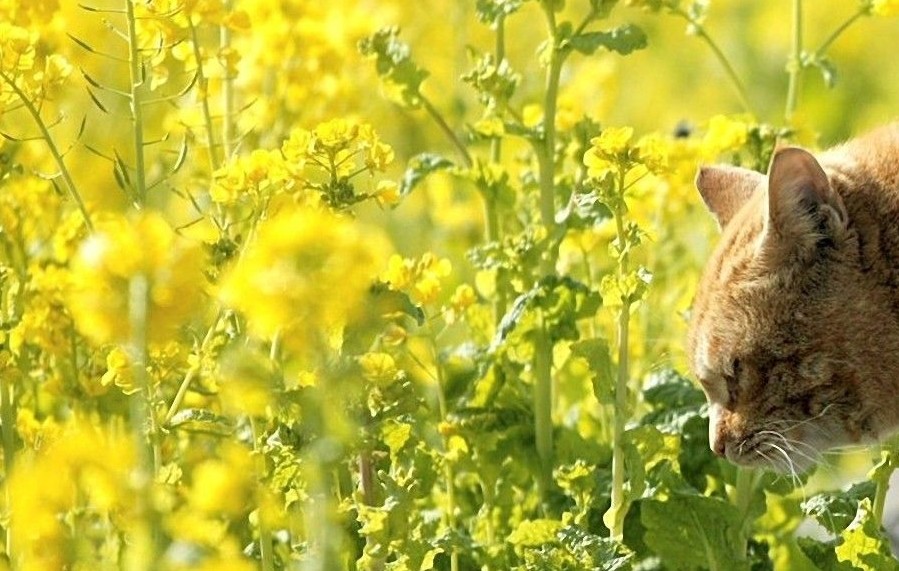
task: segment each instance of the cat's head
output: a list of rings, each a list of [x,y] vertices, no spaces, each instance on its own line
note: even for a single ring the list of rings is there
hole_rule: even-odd
[[[695,182],[708,208],[722,227],[721,239],[703,274],[694,302],[689,335],[690,366],[706,392],[710,409],[710,447],[717,453],[740,465],[766,466],[786,473],[808,468],[827,449],[877,437],[876,421],[859,401],[868,397],[859,394],[864,364],[877,340],[866,336],[877,335],[877,302],[862,299],[853,264],[854,233],[849,228],[846,207],[817,160],[809,153],[796,147],[777,150],[766,175],[734,167],[706,167],[701,170]]]

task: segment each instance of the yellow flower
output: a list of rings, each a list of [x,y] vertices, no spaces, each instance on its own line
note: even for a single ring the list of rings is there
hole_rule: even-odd
[[[710,119],[701,144],[703,155],[708,158],[713,158],[723,152],[738,149],[744,145],[747,139],[749,125],[740,118],[717,115]]]
[[[479,134],[486,137],[500,137],[505,134],[505,128],[502,120],[496,116],[488,116],[477,121],[473,126],[474,130]]]
[[[246,314],[250,332],[268,340],[281,331],[285,347],[307,353],[317,344],[326,343],[325,332],[362,313],[366,294],[375,275],[375,261],[385,244],[380,234],[362,228],[350,220],[322,210],[296,206],[286,209],[260,226],[257,240],[248,246],[245,254],[223,279],[220,295],[224,302]]]
[[[377,186],[374,195],[376,199],[381,206],[394,206],[400,203],[401,197],[398,185],[395,181],[389,180],[381,180]]]
[[[627,150],[630,141],[633,136],[633,127],[627,127],[607,128],[602,130],[600,136],[595,137],[591,140],[591,144],[602,154],[609,156],[615,156]]]
[[[17,558],[24,569],[59,569],[76,567],[73,558],[91,548],[89,535],[95,533],[103,535],[125,531],[111,528],[110,516],[114,513],[119,521],[127,522],[133,517],[134,495],[133,482],[134,454],[130,439],[110,436],[100,429],[77,427],[64,434],[53,444],[40,451],[34,461],[19,461],[8,482],[11,505],[11,527]],[[69,518],[73,512],[97,514],[88,533],[87,523]]]
[[[635,145],[638,160],[650,171],[656,173],[660,173],[668,170],[668,146],[666,141],[657,133],[642,136]]]
[[[168,340],[195,311],[203,289],[202,256],[198,247],[177,236],[169,225],[157,213],[146,212],[131,220],[117,215],[97,222],[95,233],[83,242],[77,257],[73,262],[68,299],[68,307],[80,331],[97,343],[124,343],[132,337],[131,303],[134,298],[133,288],[145,281],[147,293],[147,337],[150,342]]]
[[[522,121],[525,126],[529,128],[537,127],[543,120],[543,111],[541,106],[536,104],[527,104],[522,111]]]
[[[378,352],[368,352],[357,359],[362,369],[363,375],[366,379],[378,386],[386,386],[395,380],[400,373],[392,356],[386,353]]]
[[[877,15],[886,17],[899,15],[899,0],[873,0],[872,8],[872,12]]]
[[[228,442],[223,446],[222,457],[205,460],[193,470],[191,487],[188,496],[188,503],[195,509],[208,513],[235,516],[248,511],[248,506],[252,505],[251,499],[254,491],[256,479],[253,458],[247,450],[236,443]]]
[[[328,121],[317,126],[314,131],[317,143],[326,149],[335,150],[346,147],[357,137],[359,130],[359,126],[343,118]]]
[[[473,287],[468,284],[460,284],[457,288],[451,298],[450,304],[455,311],[462,312],[477,301],[477,296]]]
[[[419,259],[405,259],[396,255],[390,257],[387,271],[381,275],[382,281],[387,282],[392,289],[406,292],[415,303],[422,305],[433,303],[437,298],[442,288],[442,279],[450,275],[452,268],[450,261],[444,258],[439,258],[432,253],[428,252]]]

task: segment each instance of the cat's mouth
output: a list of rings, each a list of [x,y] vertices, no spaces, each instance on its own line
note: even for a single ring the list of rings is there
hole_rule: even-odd
[[[821,453],[818,447],[804,440],[797,434],[784,433],[773,430],[759,430],[729,444],[726,448],[725,457],[731,462],[740,466],[756,468],[765,468],[778,473],[797,475],[806,471],[818,462],[821,458]]]

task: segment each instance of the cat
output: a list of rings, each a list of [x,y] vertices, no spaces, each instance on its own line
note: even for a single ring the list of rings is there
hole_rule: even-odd
[[[816,155],[796,146],[776,150],[766,175],[739,167],[715,166],[701,168],[695,184],[723,233],[704,271],[694,301],[688,339],[690,367],[706,393],[710,418],[709,439],[711,450],[735,464],[797,474],[815,464],[828,448],[878,441],[899,429],[899,122]]]

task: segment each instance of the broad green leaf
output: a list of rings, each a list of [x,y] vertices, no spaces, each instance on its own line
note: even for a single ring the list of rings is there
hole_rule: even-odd
[[[562,527],[561,521],[550,519],[523,520],[506,540],[515,546],[524,547],[537,547],[547,543],[552,543],[556,542],[556,535]]]
[[[540,311],[540,319],[553,340],[568,339],[576,339],[580,336],[576,326],[577,319],[593,316],[602,303],[602,297],[582,283],[568,277],[547,276],[541,279],[532,289],[516,298],[508,312],[502,318],[491,346],[491,351],[497,350],[515,330],[520,336],[534,329],[536,320],[536,310]]]
[[[393,420],[381,424],[381,439],[389,448],[391,455],[395,457],[400,450],[404,447],[409,440],[412,428],[410,424]]]
[[[632,24],[626,24],[608,31],[584,32],[571,37],[569,41],[571,47],[580,52],[589,55],[594,53],[601,47],[620,54],[625,55],[647,47],[647,37],[641,28]]]
[[[675,495],[666,501],[646,500],[641,502],[641,521],[646,529],[644,540],[647,546],[660,557],[667,568],[674,571],[699,569],[745,570],[749,568],[743,550],[745,539],[741,537],[741,517],[736,507],[721,499],[698,495]]]
[[[822,571],[858,571],[856,567],[846,561],[838,561],[834,548],[838,541],[822,541],[809,537],[799,537],[796,541],[803,554],[813,563],[816,568]]]
[[[408,163],[407,168],[400,183],[400,193],[404,196],[410,194],[415,187],[420,183],[429,175],[436,172],[449,169],[455,166],[453,162],[437,154],[436,153],[421,153],[411,158]]]
[[[591,369],[591,379],[595,398],[602,404],[612,404],[614,393],[613,388],[615,381],[615,369],[612,359],[610,346],[607,340],[598,338],[575,341],[571,346],[572,356],[585,359]]]
[[[852,485],[842,492],[822,492],[809,498],[801,504],[802,511],[807,515],[814,517],[819,524],[832,533],[840,533],[850,525],[856,517],[860,503],[865,499],[872,501],[877,487],[873,481],[865,481]]]
[[[842,562],[848,562],[856,568],[866,571],[899,571],[899,562],[892,555],[889,541],[873,511],[871,501],[867,498],[863,498],[859,504],[858,511],[855,518],[841,535],[842,542],[835,549],[838,560]]]

